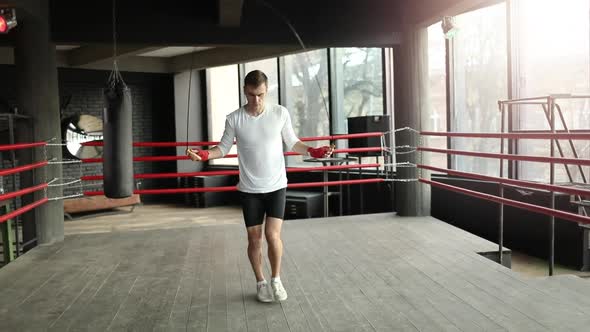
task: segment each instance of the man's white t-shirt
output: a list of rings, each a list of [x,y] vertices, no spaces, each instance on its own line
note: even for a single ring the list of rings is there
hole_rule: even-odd
[[[239,191],[251,193],[267,193],[287,187],[287,181],[283,149],[283,141],[290,152],[294,146],[299,140],[293,130],[289,112],[285,107],[274,104],[266,104],[262,113],[256,116],[249,115],[244,106],[229,114],[226,118],[224,134],[218,146],[224,156],[228,153],[233,144],[234,138],[236,139],[240,175],[238,187]]]

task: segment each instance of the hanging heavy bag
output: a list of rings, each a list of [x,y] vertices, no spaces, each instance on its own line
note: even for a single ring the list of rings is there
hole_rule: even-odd
[[[103,92],[105,107],[103,113],[103,128],[104,144],[103,157],[104,191],[106,197],[111,198],[121,198],[130,197],[133,193],[134,186],[133,171],[132,128],[132,103],[130,90],[125,84],[117,71],[110,78]]]

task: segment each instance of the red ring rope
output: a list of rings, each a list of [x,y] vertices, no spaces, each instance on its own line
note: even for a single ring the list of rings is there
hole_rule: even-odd
[[[31,210],[47,202],[49,198],[44,198],[40,200],[30,204],[24,206],[7,214],[0,216],[0,223],[2,223],[10,219],[14,218]]]
[[[224,187],[194,188],[184,188],[162,189],[150,189],[134,190],[134,194],[168,194],[187,193],[208,192],[212,192],[233,191],[237,190],[237,186],[228,186]],[[379,178],[375,178],[373,179],[349,180],[338,181],[318,182],[288,184],[288,188],[317,187],[324,186],[348,185],[350,184],[360,184],[384,182],[386,180]],[[86,196],[97,196],[104,195],[104,191],[88,191],[83,193]]]
[[[476,133],[454,132],[434,132],[424,131],[419,133],[424,136],[454,137],[475,138],[494,138],[517,139],[553,139],[590,140],[590,133],[527,133]]]
[[[590,217],[588,217],[568,212],[556,210],[536,205],[531,204],[508,199],[488,194],[478,192],[458,187],[420,178],[419,181],[426,184],[448,190],[460,193],[482,199],[511,206],[538,213],[556,217],[570,221],[587,224],[590,224]]]
[[[205,146],[218,145],[219,142],[212,141],[208,142],[206,141],[204,142],[134,142],[133,145],[135,147],[164,147],[187,146]],[[322,136],[301,138],[301,141],[310,141],[331,140],[350,139],[372,137],[379,137],[384,135],[384,133],[378,132],[370,132],[366,133],[362,133],[339,135]],[[86,146],[103,146],[103,141],[90,141],[86,142],[80,144]]]
[[[489,181],[496,182],[524,187],[532,188],[550,191],[559,192],[583,196],[590,196],[590,190],[580,189],[573,187],[569,187],[545,184],[519,180],[483,175],[474,173],[464,172],[447,169],[424,165],[416,165],[420,168],[438,172],[446,173],[452,175],[465,177],[469,178]]]
[[[1,170],[0,171],[0,176],[5,176],[37,168],[42,167],[47,165],[49,163],[46,161],[36,163],[17,167]]]
[[[17,191],[4,194],[0,194],[0,201],[2,201],[16,197],[23,196],[23,195],[38,191],[48,187],[48,183],[44,183],[39,185],[22,189]]]
[[[219,142],[213,141],[204,141],[200,142],[134,142],[132,147],[175,147],[180,146],[184,147],[188,145],[191,146],[210,146],[219,144]],[[90,141],[81,143],[82,146],[102,146],[104,145],[103,141],[97,141]]]
[[[205,171],[195,172],[173,173],[153,173],[135,174],[134,179],[145,179],[170,178],[200,176],[208,176],[231,175],[239,175],[239,170],[223,170],[221,171]],[[337,170],[361,168],[375,168],[380,166],[380,164],[372,164],[338,165],[314,167],[300,168],[287,168],[287,172],[300,172],[332,170]],[[105,179],[103,175],[91,175],[89,176],[82,176],[81,181],[96,181]]]
[[[446,153],[456,155],[472,156],[476,157],[489,158],[524,161],[541,162],[564,164],[569,164],[586,166],[590,166],[590,159],[565,158],[555,157],[547,157],[524,155],[501,154],[495,153],[486,153],[469,151],[446,149],[437,149],[433,148],[419,147],[419,151],[439,153]]]
[[[371,179],[347,180],[337,181],[319,182],[297,183],[289,184],[287,188],[297,188],[318,187],[328,186],[347,185],[360,184],[375,183],[384,182],[385,180],[381,178],[375,178]]]
[[[33,143],[29,143],[13,144],[0,145],[0,151],[14,150],[21,149],[37,147],[41,146],[45,146],[48,144],[45,142],[37,142]]]
[[[344,134],[340,135],[323,136],[313,137],[309,137],[301,138],[301,141],[313,141],[330,140],[353,139],[359,138],[376,137],[384,136],[384,133],[380,132],[369,132],[365,133]]]
[[[373,163],[371,164],[365,164],[343,165],[322,166],[314,167],[293,167],[287,168],[287,172],[292,173],[304,172],[315,171],[321,171],[340,170],[360,168],[376,168],[382,165],[377,163]]]
[[[208,176],[231,175],[238,175],[240,171],[236,170],[224,170],[220,171],[202,171],[196,172],[174,173],[152,173],[134,174],[134,179],[147,179],[170,178],[184,177],[201,176]],[[91,175],[89,176],[82,176],[81,179],[83,181],[97,181],[105,179],[103,175]]]
[[[135,162],[143,162],[168,161],[189,160],[189,156],[150,156],[134,157],[133,160]],[[354,148],[338,149],[334,150],[334,153],[348,153],[371,152],[381,152],[383,149],[380,147],[371,147],[367,148]],[[86,158],[80,160],[84,163],[101,163],[103,160],[103,158]],[[283,154],[286,156],[297,156],[301,154],[294,152],[287,152]],[[237,157],[237,154],[228,154],[223,158],[233,158]]]

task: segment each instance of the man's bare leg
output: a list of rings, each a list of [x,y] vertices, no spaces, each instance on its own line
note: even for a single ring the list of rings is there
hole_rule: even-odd
[[[265,234],[268,245],[268,254],[271,266],[272,273],[271,284],[275,301],[283,301],[287,299],[288,295],[282,284],[280,277],[281,263],[283,248],[281,237],[282,220],[277,218],[267,217],[265,229]]]
[[[264,281],[264,276],[262,268],[262,225],[247,227],[248,241],[248,256],[257,282]]]
[[[281,262],[282,254],[283,250],[283,246],[281,238],[281,230],[283,221],[284,220],[270,217],[267,217],[266,220],[265,230],[265,234],[268,245],[268,255],[270,262],[272,274],[273,279],[280,276]]]

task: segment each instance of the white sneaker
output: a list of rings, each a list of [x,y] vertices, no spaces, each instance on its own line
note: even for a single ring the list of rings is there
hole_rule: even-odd
[[[279,280],[277,281],[271,281],[271,284],[275,300],[279,301],[283,301],[287,299],[287,293],[283,286],[281,281]]]
[[[265,280],[263,283],[258,283],[257,286],[257,299],[261,302],[265,302],[265,303],[273,301],[273,297],[269,289],[268,284]]]

